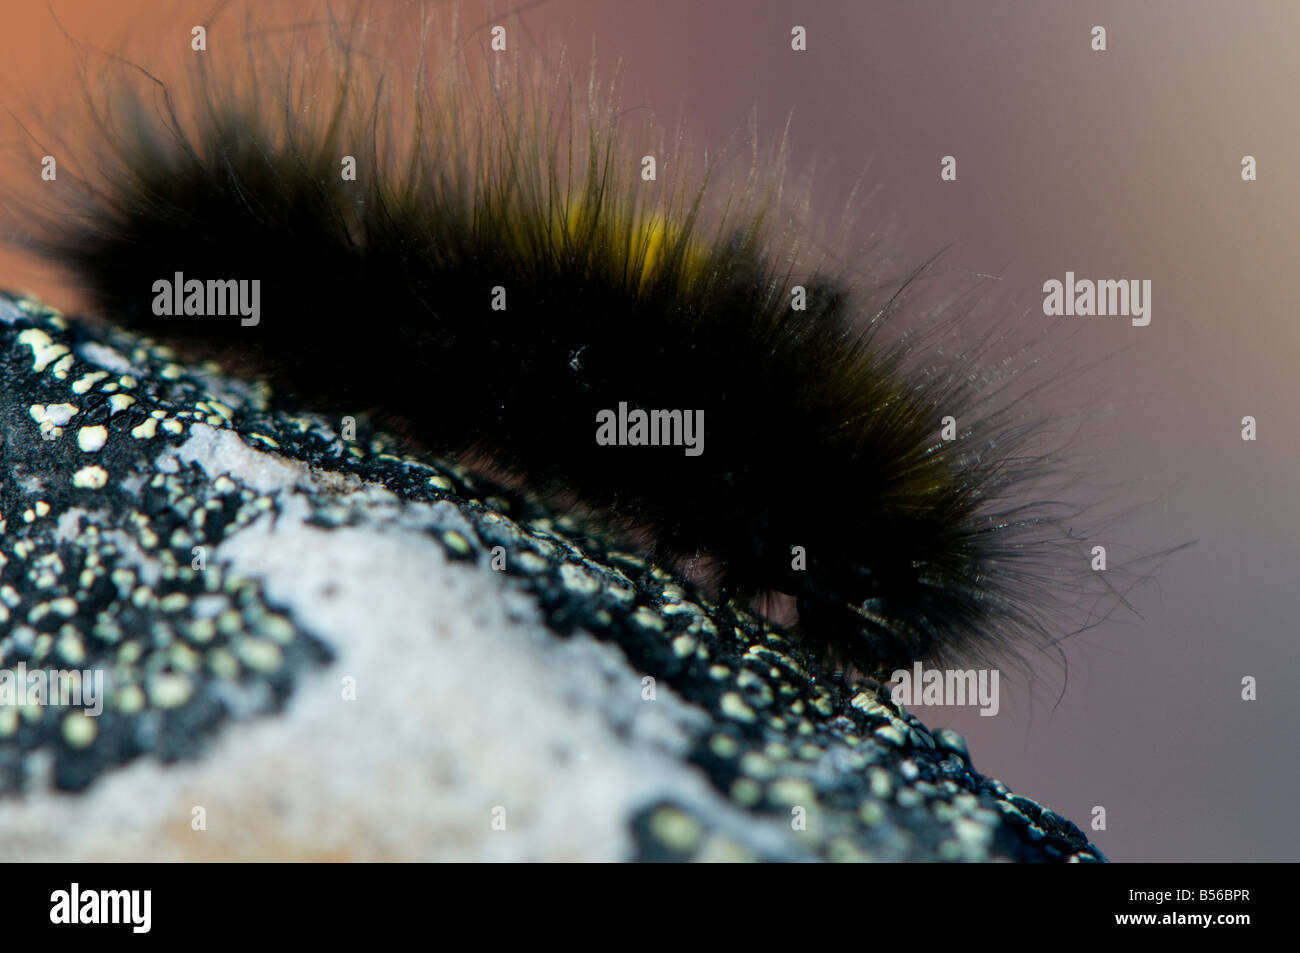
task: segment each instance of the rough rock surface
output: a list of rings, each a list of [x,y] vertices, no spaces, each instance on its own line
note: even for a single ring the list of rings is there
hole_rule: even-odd
[[[165,349],[61,315],[26,297],[0,296],[0,669],[103,671],[107,698],[98,718],[55,704],[0,705],[0,839],[6,859],[438,859],[1101,860],[1072,823],[975,772],[960,735],[929,731],[879,690],[849,690],[779,633],[732,605],[715,606],[671,575],[580,531],[558,516],[440,461],[408,458],[361,420],[356,439],[344,440],[341,425],[276,401],[266,388],[222,375],[216,366],[181,367]]]

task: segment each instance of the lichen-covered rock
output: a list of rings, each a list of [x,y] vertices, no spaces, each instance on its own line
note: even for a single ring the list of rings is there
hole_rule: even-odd
[[[929,731],[879,689],[848,689],[780,633],[732,605],[714,606],[684,582],[524,499],[438,460],[410,458],[360,420],[356,439],[343,439],[343,425],[277,402],[265,387],[225,376],[215,366],[181,367],[165,349],[61,315],[26,297],[0,295],[0,670],[102,672],[103,710],[96,717],[50,698],[0,705],[0,842],[8,859],[426,859],[1101,860],[1074,825],[974,772],[959,735]]]

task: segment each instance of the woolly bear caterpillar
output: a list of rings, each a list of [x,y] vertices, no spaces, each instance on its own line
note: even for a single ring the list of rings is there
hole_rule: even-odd
[[[409,75],[370,55],[356,22],[334,28],[324,48],[277,59],[265,44],[251,44],[241,72],[224,72],[197,58],[183,93],[142,71],[92,97],[92,148],[71,149],[56,207],[26,211],[30,244],[77,275],[110,321],[233,353],[323,410],[376,409],[432,451],[488,461],[543,496],[572,502],[616,532],[649,531],[652,556],[671,563],[706,555],[721,592],[741,599],[779,592],[795,598],[801,635],[864,672],[885,673],[919,658],[985,659],[1025,634],[1052,638],[1052,602],[1066,563],[1087,569],[1055,505],[1028,495],[1045,470],[1030,446],[1035,423],[997,402],[1000,381],[977,368],[978,351],[942,364],[932,338],[881,333],[909,315],[908,279],[879,298],[863,294],[812,257],[781,191],[779,149],[730,188],[650,129],[638,140],[612,89],[574,94],[563,68],[530,72],[513,58],[477,70],[462,56],[436,71],[421,57]]]

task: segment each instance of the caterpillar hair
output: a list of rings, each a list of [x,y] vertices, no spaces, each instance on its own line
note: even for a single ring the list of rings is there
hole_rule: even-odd
[[[645,110],[622,108],[615,88],[573,81],[566,60],[487,51],[478,59],[424,22],[413,61],[373,50],[363,19],[330,26],[315,46],[299,31],[287,56],[244,36],[238,66],[197,55],[183,84],[115,57],[91,80],[87,140],[61,147],[59,184],[9,218],[21,241],[70,271],[106,319],[193,350],[220,351],[321,412],[372,412],[423,450],[480,464],[616,535],[639,539],[664,564],[708,566],[707,583],[736,600],[792,597],[802,640],[862,673],[882,675],[917,660],[990,661],[1025,643],[1052,644],[1071,628],[1057,610],[1088,569],[1073,509],[1043,498],[1059,472],[1038,446],[1045,421],[1027,410],[1030,390],[1008,400],[1016,373],[991,357],[995,342],[955,347],[955,317],[932,319],[915,297],[918,269],[889,281],[861,265],[841,271],[810,229],[803,193],[786,182],[782,141],[748,151],[748,171],[714,156],[697,161],[682,137],[663,134]],[[432,66],[429,48],[454,50]]]

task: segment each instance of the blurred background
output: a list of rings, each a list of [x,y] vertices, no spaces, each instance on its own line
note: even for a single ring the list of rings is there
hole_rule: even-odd
[[[888,253],[917,262],[946,247],[941,270],[955,289],[975,289],[982,314],[1042,322],[1042,282],[1065,276],[1151,279],[1151,325],[1137,329],[1126,318],[1068,318],[1055,348],[1080,368],[1053,391],[1050,412],[1089,415],[1089,438],[1078,448],[1102,497],[1127,513],[1105,536],[1117,553],[1146,553],[1198,538],[1198,544],[1171,557],[1125,613],[1068,642],[1065,695],[1004,683],[1000,714],[981,718],[975,710],[913,708],[931,727],[952,726],[967,735],[976,768],[1067,816],[1114,860],[1300,860],[1299,648],[1286,607],[1300,588],[1300,507],[1294,502],[1300,430],[1297,420],[1296,254],[1300,221],[1300,7],[1288,0],[1127,2],[875,0],[548,0],[520,5],[466,2],[456,5],[463,30],[500,23],[521,56],[563,44],[582,75],[594,51],[600,76],[621,70],[624,102],[649,107],[669,126],[680,116],[695,145],[715,150],[757,116],[760,137],[777,137],[789,120],[792,167],[815,167],[813,212],[833,227],[856,183],[872,196],[860,209],[857,240],[882,232]],[[147,64],[158,49],[188,50],[191,25],[240,22],[219,4],[147,0],[2,0],[0,103],[19,117],[76,103],[75,40]],[[0,286],[33,290],[66,310],[78,307],[78,295],[54,272],[7,248],[0,252]],[[372,6],[378,21],[408,16],[419,4],[395,1]],[[276,17],[317,16],[317,2],[275,4]],[[1244,415],[1258,418],[1258,441],[1241,441]],[[956,157],[957,181],[940,181],[940,160]],[[807,52],[791,51],[791,29],[806,27]],[[1241,180],[1244,155],[1257,158],[1258,181]],[[1258,679],[1258,701],[1241,700],[1244,676]],[[1106,52],[1090,49],[1095,25],[1106,27]],[[1106,810],[1106,830],[1089,827],[1097,805]],[[6,116],[5,141],[22,134]]]

